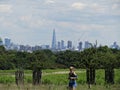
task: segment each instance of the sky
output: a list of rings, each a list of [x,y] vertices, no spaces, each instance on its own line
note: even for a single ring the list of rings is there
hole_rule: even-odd
[[[120,0],[0,0],[0,36],[4,41],[4,38],[10,38],[13,42],[17,44],[30,45],[42,45],[47,44],[51,46],[53,29],[55,29],[56,33],[56,40],[59,41],[63,40],[67,43],[68,40],[72,40],[73,44],[77,46],[78,42],[81,41],[83,42],[86,41],[93,43],[97,40],[98,44],[105,45],[112,45],[115,40],[119,46],[120,44]]]

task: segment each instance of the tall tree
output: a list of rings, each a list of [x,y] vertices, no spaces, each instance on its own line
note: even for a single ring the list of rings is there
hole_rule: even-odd
[[[86,68],[86,79],[88,84],[95,84],[95,71],[97,64],[97,58],[98,60],[97,55],[97,49],[92,47],[92,48],[85,49],[85,50],[81,52],[81,56],[83,56],[81,58]]]
[[[106,47],[100,47],[99,50],[99,59],[102,65],[105,70],[105,82],[108,83],[114,84],[114,70],[116,62],[116,56],[112,51],[111,49],[105,46]]]

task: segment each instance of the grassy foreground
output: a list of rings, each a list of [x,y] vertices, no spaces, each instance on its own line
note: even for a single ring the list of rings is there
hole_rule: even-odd
[[[32,71],[30,70],[26,70],[24,71],[25,75],[24,81],[24,85],[20,86],[17,86],[15,83],[15,76],[14,74],[15,70],[6,70],[4,71],[0,70],[0,90],[68,90],[67,87],[68,81],[67,77],[68,79],[68,74],[69,70],[67,69],[60,69],[54,70],[48,69],[50,70],[43,70],[42,79],[42,84],[37,86],[33,86],[32,83]],[[78,85],[76,90],[116,90],[120,90],[120,69],[116,69],[115,72],[115,84],[113,85],[106,85],[104,81],[104,70],[97,70],[96,73],[96,85],[92,85],[91,88],[91,89],[88,88],[88,85],[86,85],[86,75],[85,70],[78,70],[77,68],[76,72],[78,76],[78,80],[77,81]]]
[[[34,86],[30,84],[27,84],[23,86],[17,86],[14,84],[0,84],[0,90],[68,90],[67,86],[65,85],[44,85]],[[77,90],[120,90],[120,85],[113,85],[109,86],[95,85],[91,86],[91,89],[89,89],[87,85],[78,85],[76,89]]]

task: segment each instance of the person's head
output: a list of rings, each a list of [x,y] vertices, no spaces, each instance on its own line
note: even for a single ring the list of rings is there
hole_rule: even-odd
[[[69,70],[72,71],[74,71],[74,67],[72,66],[70,66]]]

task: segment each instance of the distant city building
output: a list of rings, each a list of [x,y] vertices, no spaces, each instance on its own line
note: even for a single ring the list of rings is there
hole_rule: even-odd
[[[82,47],[83,43],[81,42],[79,42],[78,49],[80,51],[82,51]]]
[[[56,37],[55,28],[53,31],[52,44],[52,50],[56,50]]]
[[[61,42],[61,49],[65,49],[64,41],[62,39]]]
[[[67,47],[68,49],[72,49],[72,41],[68,41],[67,43]]]
[[[32,47],[32,51],[41,50],[42,49],[41,46],[35,45],[37,46]]]
[[[25,51],[28,52],[32,51],[32,47],[28,45],[25,46]]]
[[[114,42],[112,46],[111,44],[111,48],[115,49],[119,49],[120,48],[118,44],[117,46],[117,42]]]
[[[19,45],[19,51],[25,51],[25,46],[23,45]]]
[[[17,45],[13,43],[11,43],[9,48],[7,49],[10,50],[14,50],[18,51],[19,49],[19,45]]]
[[[49,45],[41,45],[41,49],[50,49]]]
[[[58,41],[57,48],[59,51],[61,49],[61,45],[60,41]]]
[[[85,47],[84,48],[86,49],[91,47],[91,43],[90,43],[87,41],[85,41]]]
[[[23,51],[28,52],[32,52],[32,47],[28,45],[19,45],[19,51],[25,52]]]
[[[5,38],[5,45],[6,47],[10,47],[11,43],[11,39]]]

